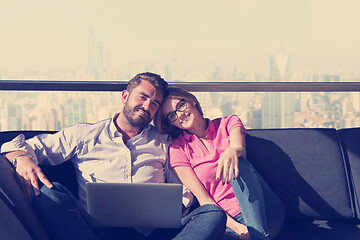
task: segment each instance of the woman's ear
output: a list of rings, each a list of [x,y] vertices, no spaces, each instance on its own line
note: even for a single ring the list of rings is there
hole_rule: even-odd
[[[203,112],[199,102],[194,100],[187,100],[189,104],[190,104],[195,108],[198,110],[201,115],[202,116],[203,116]]]
[[[203,116],[203,112],[201,107],[199,103],[197,103],[199,102],[195,103],[195,105],[197,109],[201,115],[202,116]]]

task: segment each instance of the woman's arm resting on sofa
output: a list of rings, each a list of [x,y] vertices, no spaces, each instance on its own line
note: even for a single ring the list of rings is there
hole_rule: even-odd
[[[228,183],[233,179],[237,178],[239,172],[238,163],[238,157],[242,157],[246,159],[246,150],[245,133],[245,129],[241,127],[236,127],[231,130],[230,135],[230,146],[223,152],[218,161],[218,165],[216,175],[217,180],[221,178],[223,183],[227,182]]]
[[[7,159],[13,164],[14,159],[16,158],[16,171],[18,175],[20,183],[25,194],[30,201],[32,197],[32,188],[37,197],[40,193],[39,184],[38,179],[49,188],[52,188],[52,184],[50,182],[46,177],[41,170],[41,168],[34,163],[29,155],[24,151],[12,151],[4,154]]]

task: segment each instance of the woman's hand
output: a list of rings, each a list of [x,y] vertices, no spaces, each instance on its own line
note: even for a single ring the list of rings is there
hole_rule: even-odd
[[[236,179],[238,175],[239,171],[238,166],[238,157],[242,157],[246,159],[246,152],[245,131],[241,127],[237,127],[232,129],[229,136],[230,138],[230,147],[226,149],[220,157],[218,161],[218,165],[217,169],[216,178],[217,182],[222,177],[222,183],[228,182],[229,183],[232,179]]]
[[[231,148],[227,148],[220,157],[218,161],[218,165],[216,174],[216,178],[217,182],[221,177],[223,183],[227,182],[228,184],[233,178],[235,179],[238,175],[239,171],[238,166],[238,159],[237,152],[236,150]]]

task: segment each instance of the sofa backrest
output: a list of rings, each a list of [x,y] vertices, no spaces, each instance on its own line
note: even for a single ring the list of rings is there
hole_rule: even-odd
[[[344,152],[345,158],[347,160],[350,177],[350,180],[354,189],[354,197],[355,207],[358,219],[360,219],[360,128],[349,128],[347,129],[342,129],[338,130],[338,131]]]
[[[248,129],[246,139],[248,160],[252,162],[256,168],[273,190],[284,202],[288,219],[336,219],[343,220],[355,218],[355,214],[352,189],[352,183],[354,183],[357,211],[359,217],[360,195],[360,148],[357,148],[359,140],[355,141],[360,133],[360,129],[350,130],[339,130],[339,136],[336,129]],[[68,162],[58,166],[41,166],[47,177],[52,181],[59,181],[77,196],[77,184],[72,163]],[[0,132],[0,145],[16,137],[21,132],[15,131]],[[20,131],[28,138],[44,133],[55,133],[48,131]],[[345,153],[345,158],[340,143],[339,137],[340,135]]]
[[[252,162],[257,170],[269,184],[275,193],[281,198],[284,203],[286,211],[286,215],[288,219],[335,219],[342,220],[355,218],[355,214],[351,197],[351,189],[347,179],[348,174],[342,151],[340,144],[339,138],[335,129],[269,129],[253,130],[249,129],[246,138],[248,160]]]

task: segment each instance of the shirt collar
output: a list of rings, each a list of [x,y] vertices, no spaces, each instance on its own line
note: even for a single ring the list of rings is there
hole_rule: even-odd
[[[112,119],[110,125],[110,134],[111,138],[113,138],[121,136],[121,134],[117,129],[115,125],[116,118],[118,117],[119,113],[116,113]]]
[[[183,133],[182,133],[185,140],[185,141],[190,142],[194,140],[194,138],[193,134],[188,133],[187,131],[183,131]]]
[[[208,126],[205,132],[207,136],[211,136],[211,135],[215,130],[215,125],[213,121],[210,121],[210,119],[206,119]]]
[[[215,124],[207,118],[204,119],[207,121],[207,126],[208,126],[206,130],[205,131],[205,132],[207,136],[211,136],[212,133],[215,129]],[[183,135],[184,139],[188,142],[190,142],[194,140],[194,135],[187,132],[188,131],[183,131]]]
[[[117,129],[115,123],[116,120],[119,114],[120,113],[116,113],[112,119],[110,125],[110,135],[112,138],[121,137],[122,135]],[[150,130],[151,126],[149,123],[147,126],[143,128],[143,130],[136,136],[143,136]]]

